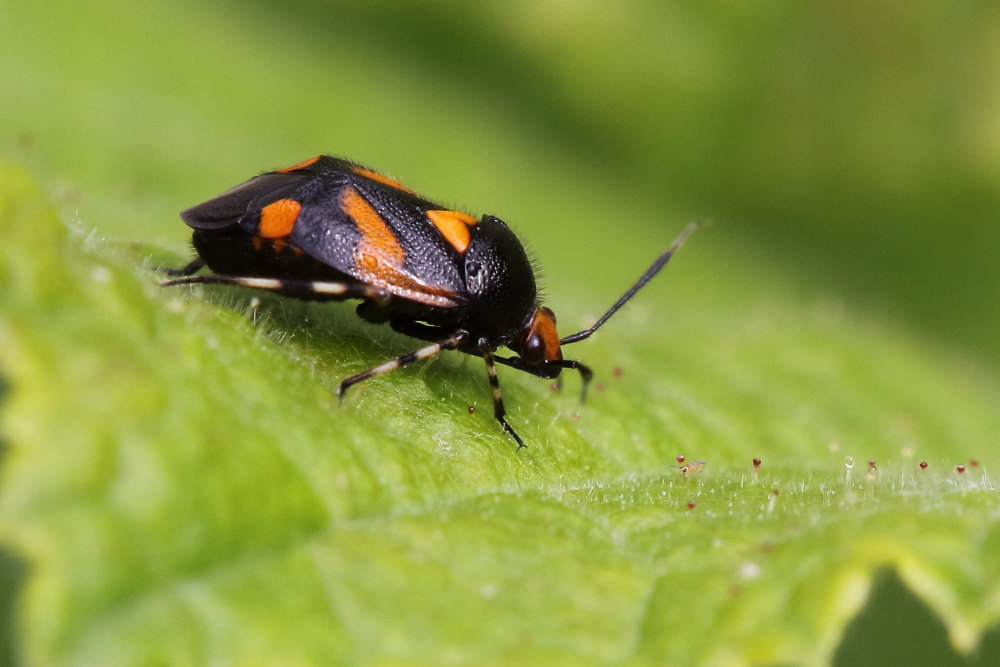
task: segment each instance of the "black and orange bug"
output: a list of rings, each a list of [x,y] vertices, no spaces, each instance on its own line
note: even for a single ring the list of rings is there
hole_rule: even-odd
[[[566,367],[581,373],[584,396],[593,371],[578,360],[563,359],[561,347],[587,339],[667,264],[671,257],[698,225],[693,222],[593,326],[560,339],[553,312],[539,303],[534,270],[520,242],[504,222],[493,215],[474,216],[434,204],[398,182],[358,164],[330,156],[316,156],[291,167],[261,174],[206,202],[183,211],[180,217],[194,230],[192,242],[198,257],[162,285],[219,284],[256,288],[311,301],[361,299],[356,313],[371,323],[388,323],[393,330],[431,344],[341,381],[338,396],[354,384],[453,348],[484,359],[491,388],[495,417],[521,448],[524,442],[507,421],[495,365],[499,363],[543,378],[556,378]],[[495,355],[502,345],[515,353],[509,357]],[[193,275],[207,265],[211,274]]]

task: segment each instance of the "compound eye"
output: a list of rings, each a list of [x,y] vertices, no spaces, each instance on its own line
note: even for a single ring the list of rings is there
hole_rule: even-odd
[[[521,347],[521,356],[526,363],[530,365],[535,365],[545,361],[545,342],[541,334],[537,331],[533,331],[525,338]]]
[[[522,334],[518,346],[521,357],[527,365],[534,365],[556,361],[562,358],[559,338],[556,332],[554,314],[548,308],[538,307]]]

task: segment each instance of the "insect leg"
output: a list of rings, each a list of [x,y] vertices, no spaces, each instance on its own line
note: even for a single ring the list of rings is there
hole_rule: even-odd
[[[506,413],[494,361],[493,349],[484,337],[477,342],[477,350],[485,360],[488,377],[491,389],[495,418],[501,423],[503,430],[510,434],[516,441],[519,449],[526,446],[523,441],[505,419]]]
[[[235,276],[210,274],[206,275],[178,278],[160,283],[164,287],[188,284],[221,284],[265,290],[300,296],[327,297],[338,299],[363,298],[372,300],[382,304],[388,303],[391,296],[383,290],[368,285],[357,283],[259,277]]]
[[[593,372],[590,367],[576,360],[562,360],[551,361],[536,365],[528,365],[519,357],[494,357],[494,361],[543,378],[550,379],[555,377],[561,379],[557,374],[559,369],[566,368],[577,370],[580,374],[583,385],[581,395],[581,403],[586,401],[588,387],[593,377]]]
[[[399,369],[413,362],[433,357],[442,350],[458,348],[468,337],[468,332],[459,330],[447,338],[407,354],[388,361],[378,366],[344,379],[340,384],[337,391],[338,397],[342,399],[347,389],[355,384],[370,378]]]
[[[389,322],[390,327],[398,333],[421,340],[432,341],[439,339],[443,332],[441,327],[433,326],[424,324],[407,319],[396,320],[392,318]]]
[[[576,360],[565,360],[561,359],[550,363],[563,368],[568,368],[577,370],[580,374],[582,382],[581,397],[580,399],[581,403],[585,403],[587,398],[587,391],[590,383],[593,377],[593,372],[590,367]]]
[[[166,275],[171,276],[179,277],[192,275],[205,266],[205,261],[200,257],[196,257],[196,258],[183,267],[178,269],[165,268],[163,270]]]

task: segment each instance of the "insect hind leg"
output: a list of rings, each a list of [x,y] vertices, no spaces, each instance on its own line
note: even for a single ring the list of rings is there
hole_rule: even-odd
[[[368,299],[384,305],[390,301],[391,295],[381,289],[360,283],[333,281],[317,281],[268,277],[234,276],[215,274],[208,274],[200,276],[190,276],[173,279],[163,282],[160,286],[167,287],[188,284],[218,284],[264,290],[307,299],[344,299],[357,298]]]

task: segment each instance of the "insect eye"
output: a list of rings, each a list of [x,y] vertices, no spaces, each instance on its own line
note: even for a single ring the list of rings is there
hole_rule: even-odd
[[[519,338],[517,348],[523,361],[529,365],[537,365],[555,361],[561,359],[560,341],[555,328],[555,316],[548,308],[539,306],[523,330]]]
[[[478,262],[469,262],[466,267],[467,277],[474,278],[478,276],[482,269],[482,265]]]
[[[521,356],[527,364],[538,364],[544,361],[545,357],[545,344],[541,335],[537,332],[531,332],[524,340],[521,346]]]

